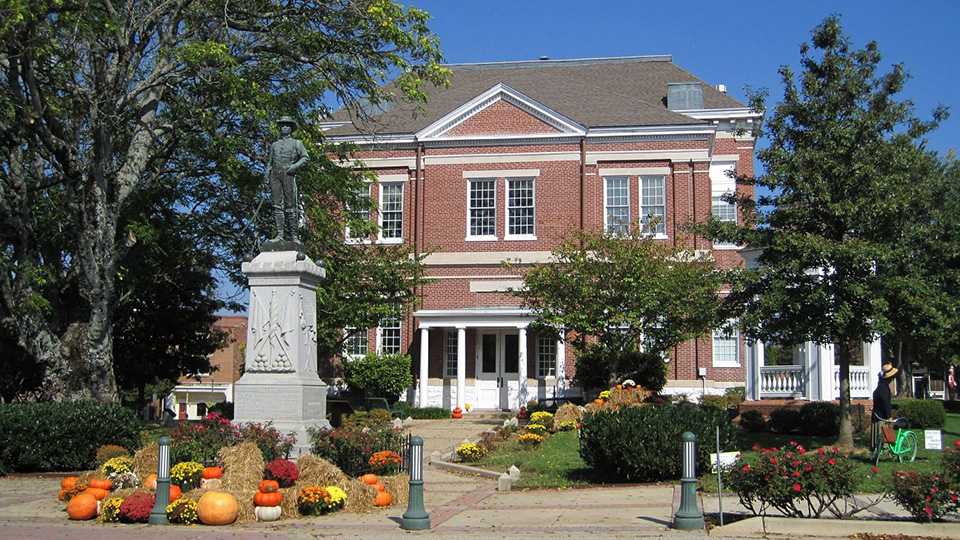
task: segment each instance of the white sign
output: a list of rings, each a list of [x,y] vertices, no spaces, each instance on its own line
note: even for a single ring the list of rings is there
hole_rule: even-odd
[[[712,463],[712,472],[716,473],[718,457],[719,455],[719,462],[721,467],[729,467],[734,463],[739,452],[722,452],[718,454],[714,452],[710,454]]]
[[[925,448],[928,450],[942,450],[942,432],[939,430],[924,430]]]

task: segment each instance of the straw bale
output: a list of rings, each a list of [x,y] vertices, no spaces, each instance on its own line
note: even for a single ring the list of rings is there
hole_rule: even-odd
[[[633,406],[642,404],[644,400],[646,393],[640,386],[635,388],[613,389],[608,403],[610,403],[616,406]]]
[[[570,421],[578,423],[582,420],[583,412],[580,407],[571,403],[567,403],[560,406],[554,415],[554,425],[559,426],[561,422]]]
[[[297,463],[299,470],[299,475],[298,484],[302,486],[313,485],[318,485],[322,487],[333,485],[343,488],[353,480],[340,469],[330,462],[324,459],[311,454],[307,454],[298,458]]]
[[[158,473],[159,447],[156,443],[145,447],[136,452],[133,457],[133,465],[134,471],[141,482],[147,478],[150,474],[154,474]]]
[[[385,484],[385,489],[392,497],[391,506],[404,506],[408,503],[409,487],[409,475],[405,474],[398,474],[398,475],[387,477],[381,477],[380,480]]]
[[[223,484],[222,491],[234,492],[257,492],[259,482],[263,479],[265,465],[262,454],[256,444],[252,442],[246,442],[232,447],[226,447],[220,450],[218,458],[223,467]]]
[[[300,517],[297,500],[298,495],[301,488],[297,486],[287,488],[282,488],[279,490],[283,495],[283,499],[281,505],[281,519],[292,519]],[[304,487],[311,484],[300,484]]]
[[[343,488],[347,495],[347,500],[343,511],[351,513],[369,513],[376,510],[374,503],[377,491],[375,487],[364,483],[356,479],[351,481]]]

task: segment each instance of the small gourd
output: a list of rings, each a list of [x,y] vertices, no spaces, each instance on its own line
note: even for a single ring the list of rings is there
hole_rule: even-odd
[[[60,484],[61,488],[65,489],[69,489],[73,488],[78,480],[78,477],[74,476],[70,476],[62,479]]]
[[[157,485],[156,487],[158,475],[156,474],[149,474],[143,484],[150,490],[156,492]]]
[[[275,492],[279,490],[279,483],[275,480],[264,480],[258,483],[258,487],[259,491],[263,493],[268,493]]]
[[[109,493],[106,489],[91,487],[86,489],[83,493],[92,495],[97,501],[104,499]]]
[[[277,506],[281,505],[283,497],[282,493],[278,492],[258,492],[254,494],[253,502],[257,506]]]
[[[180,487],[176,485],[170,485],[170,489],[169,491],[170,497],[170,501],[172,502],[178,499],[182,496],[182,491]]]
[[[390,505],[392,501],[392,496],[388,492],[384,491],[378,491],[374,502],[375,506],[382,507]]]
[[[220,479],[223,473],[222,468],[218,467],[207,467],[202,470],[201,477],[203,479]]]
[[[378,481],[374,486],[378,492],[381,492],[385,490],[385,486],[383,482]]]
[[[280,517],[283,509],[279,506],[258,506],[254,508],[254,513],[257,521],[264,522],[277,521]]]
[[[361,476],[360,480],[365,483],[371,485],[375,485],[379,479],[376,474],[368,473]]]
[[[108,479],[98,478],[90,480],[89,485],[92,488],[96,488],[101,489],[106,491],[110,491],[113,487],[113,483]]]
[[[210,490],[217,490],[222,488],[222,480],[219,478],[202,478],[200,484],[200,488]]]

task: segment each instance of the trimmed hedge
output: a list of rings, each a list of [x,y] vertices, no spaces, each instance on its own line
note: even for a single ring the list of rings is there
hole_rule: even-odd
[[[401,411],[400,418],[405,419],[408,417],[415,419],[447,419],[452,417],[451,411],[441,407],[428,407],[422,408],[411,405],[405,402],[398,402],[394,404],[394,408],[397,408]]]
[[[840,409],[838,405],[830,402],[813,402],[807,404],[800,408],[798,421],[800,433],[806,435],[821,436],[825,437],[834,436],[839,434],[839,413]]]
[[[782,407],[771,411],[767,425],[770,430],[776,433],[784,434],[789,433],[798,428],[800,419],[800,415],[799,410],[785,407]]]
[[[620,409],[586,414],[581,423],[580,456],[600,476],[620,482],[668,480],[680,478],[682,473],[682,433],[689,431],[697,437],[696,454],[697,471],[710,470],[710,452],[715,451],[717,426],[720,427],[721,447],[727,449],[733,448],[737,429],[729,422],[727,412],[714,408],[662,406],[624,407]]]
[[[945,409],[942,401],[926,399],[907,399],[903,400],[897,400],[898,410],[897,417],[904,418],[909,422],[910,427],[919,429],[926,428],[941,428],[944,426],[946,419]]]
[[[764,432],[767,426],[766,420],[763,414],[758,410],[753,409],[745,411],[740,415],[740,426],[748,432]]]
[[[119,405],[89,402],[66,402],[62,403],[19,403],[0,406],[0,469],[22,472],[45,471],[73,471],[89,469],[96,465],[96,450],[103,445],[111,444],[121,446],[132,452],[138,449],[140,441],[140,424],[133,412]]]

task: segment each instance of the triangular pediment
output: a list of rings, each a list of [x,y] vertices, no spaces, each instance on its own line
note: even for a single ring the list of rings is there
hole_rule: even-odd
[[[586,133],[584,127],[515,90],[504,84],[500,83],[469,101],[417,133],[418,140],[471,137],[476,136],[571,135]]]

